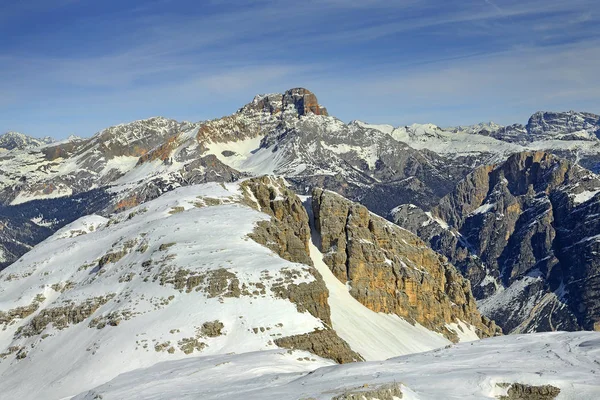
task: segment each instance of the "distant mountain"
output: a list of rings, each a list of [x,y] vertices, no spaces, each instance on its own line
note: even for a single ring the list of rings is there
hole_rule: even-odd
[[[15,132],[8,132],[0,136],[0,149],[11,150],[16,149],[20,149],[20,150],[32,147],[38,147],[52,143],[56,140],[50,137],[45,137],[40,139],[25,135],[21,133]]]
[[[392,212],[395,222],[411,230],[430,243],[433,248],[445,255],[469,277],[483,313],[501,325],[506,333],[518,333],[555,330],[600,329],[600,263],[596,255],[600,233],[600,220],[598,210],[600,203],[600,178],[591,172],[558,157],[542,152],[526,152],[513,155],[500,165],[480,167],[470,174],[449,194],[427,213],[412,204],[399,207]]]
[[[323,186],[341,193],[354,200],[359,199],[371,209],[384,214],[399,203],[409,201],[429,205],[449,191],[458,180],[471,170],[462,160],[451,160],[430,152],[418,151],[384,133],[356,124],[346,124],[328,114],[325,108],[319,105],[315,95],[305,89],[297,88],[282,94],[260,95],[232,115],[200,123],[179,122],[159,117],[108,128],[87,139],[74,139],[24,151],[15,151],[0,156],[0,202],[4,203],[7,216],[13,212],[12,206],[30,203],[34,200],[50,202],[76,195],[85,197],[92,190],[103,192],[110,204],[88,200],[103,209],[87,208],[82,213],[99,213],[103,215],[133,207],[178,187],[211,181],[231,182],[245,176],[268,174],[284,175],[300,192],[308,194],[313,186]],[[53,229],[61,228],[63,219],[55,218],[53,211],[41,214],[43,221],[55,221]]]
[[[447,129],[459,133],[475,134],[493,137],[500,140],[525,145],[532,142],[543,140],[596,140],[600,138],[600,116],[592,113],[571,111],[565,112],[549,112],[539,111],[532,115],[526,125],[515,124],[505,127],[492,122],[468,126],[451,128]]]

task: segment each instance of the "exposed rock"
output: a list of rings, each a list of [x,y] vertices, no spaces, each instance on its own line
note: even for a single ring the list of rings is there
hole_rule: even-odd
[[[474,326],[481,337],[494,336],[498,330],[494,323],[479,314],[469,284],[447,260],[430,249],[414,235],[369,212],[365,207],[330,192],[315,188],[312,201],[316,227],[321,236],[321,246],[325,261],[339,281],[350,284],[350,294],[373,311],[395,314],[443,334],[455,341],[456,335],[447,329],[446,325],[460,320]]]
[[[359,388],[349,390],[332,398],[332,400],[394,400],[403,398],[402,388],[402,384],[394,382],[389,384],[373,385],[366,384]]]
[[[281,178],[277,179],[266,176],[259,178],[253,178],[245,181],[241,184],[247,205],[274,217],[269,221],[260,222],[250,237],[259,243],[268,247],[281,257],[289,261],[312,265],[308,248],[310,236],[310,229],[308,221],[308,216],[300,200],[295,193],[286,187],[285,183]]]
[[[275,115],[287,110],[291,108],[300,116],[308,115],[310,113],[317,115],[328,115],[326,108],[319,105],[317,98],[311,91],[303,88],[295,88],[286,91],[284,94],[269,94],[256,96],[252,103],[246,106],[246,108],[269,113]]]
[[[287,188],[283,180],[265,176],[265,177],[249,179],[241,184],[247,204],[272,216],[271,220],[259,222],[250,237],[257,242],[266,246],[285,259],[310,266],[307,270],[314,278],[313,282],[296,284],[283,282],[272,286],[272,290],[279,297],[288,299],[296,304],[298,311],[303,312],[307,311],[312,315],[320,319],[327,325],[331,327],[330,311],[327,299],[329,294],[328,290],[320,274],[313,266],[309,251],[310,229],[308,214],[301,201],[296,194]]]
[[[316,115],[328,115],[326,108],[320,106],[316,97],[313,93],[306,89],[302,88],[294,88],[294,89],[287,90],[283,96],[283,108],[285,109],[289,105],[293,105],[298,112],[299,116],[305,115],[312,113]]]
[[[198,338],[191,337],[189,338],[184,338],[178,342],[179,349],[186,354],[190,354],[196,351],[200,352],[207,347],[206,343],[200,341]]]
[[[569,111],[567,112],[537,112],[531,116],[527,124],[526,128],[531,140],[549,139],[574,140],[582,140],[596,139],[600,134],[600,116],[590,113]]]
[[[550,385],[545,385],[537,386],[518,383],[502,383],[496,385],[502,387],[508,387],[507,395],[503,395],[498,397],[499,400],[554,400],[561,392],[560,388]]]
[[[0,325],[3,325],[3,330],[14,321],[18,319],[22,319],[34,313],[39,307],[39,302],[34,301],[30,305],[26,306],[19,307],[6,311],[0,311]]]
[[[83,321],[92,315],[95,311],[114,297],[114,293],[109,295],[92,298],[86,300],[79,304],[72,303],[68,303],[63,306],[44,309],[32,318],[27,325],[20,327],[15,334],[15,338],[24,337],[28,337],[41,334],[48,325],[52,323],[55,329],[63,329],[72,324],[77,324]]]
[[[600,233],[600,222],[597,217],[600,207],[595,195],[600,189],[600,179],[588,171],[568,161],[544,152],[524,152],[513,155],[501,165],[480,167],[470,174],[428,214],[406,205],[395,210],[394,221],[416,233],[435,249],[449,258],[470,280],[484,313],[501,325],[505,333],[557,330],[593,329],[600,319],[599,274],[600,263],[596,261],[597,242],[593,238]]]
[[[274,343],[278,346],[294,350],[303,350],[308,351],[318,356],[331,359],[341,364],[359,361],[364,361],[362,357],[357,353],[351,350],[350,346],[342,339],[340,338],[334,330],[329,329],[327,330],[320,330],[304,334],[275,339]]]
[[[289,284],[273,285],[271,290],[279,297],[288,299],[295,304],[299,312],[303,312],[307,311],[312,315],[320,319],[328,326],[331,326],[331,319],[328,301],[329,292],[319,272],[312,268],[308,271],[315,277],[315,280],[309,283],[304,282],[299,284]]]
[[[201,335],[208,337],[217,337],[222,335],[222,331],[224,327],[223,323],[217,320],[210,322],[205,322],[202,326],[200,331]]]

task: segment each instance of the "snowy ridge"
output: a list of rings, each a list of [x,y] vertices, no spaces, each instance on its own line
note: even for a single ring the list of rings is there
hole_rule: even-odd
[[[111,219],[94,216],[85,217],[64,228],[42,243],[0,274],[0,310],[6,310],[0,314],[0,392],[7,398],[59,398],[72,395],[112,379],[120,373],[153,365],[158,362],[188,357],[276,349],[273,339],[312,331],[324,327],[323,323],[308,313],[299,313],[295,305],[288,300],[275,297],[270,290],[272,285],[288,282],[297,284],[314,280],[303,265],[285,261],[247,237],[256,222],[270,217],[239,203],[240,193],[237,184],[229,185],[208,184],[179,189]],[[204,324],[215,321],[221,324],[217,332],[203,332]],[[23,376],[36,376],[35,384],[23,385]],[[324,362],[313,356],[304,364]],[[59,359],[69,360],[68,364],[55,362]]]

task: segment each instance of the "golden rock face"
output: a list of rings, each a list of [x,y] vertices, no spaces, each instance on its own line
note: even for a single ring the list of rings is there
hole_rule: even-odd
[[[443,334],[451,340],[457,340],[456,334],[446,328],[446,324],[455,323],[459,320],[475,326],[480,337],[492,336],[499,333],[499,328],[491,321],[481,315],[478,310],[468,282],[444,257],[434,252],[413,234],[371,213],[364,207],[333,193],[317,189],[313,193],[313,208],[316,226],[321,235],[321,244],[326,263],[339,280],[351,286],[350,294],[364,305],[374,311],[394,314]]]

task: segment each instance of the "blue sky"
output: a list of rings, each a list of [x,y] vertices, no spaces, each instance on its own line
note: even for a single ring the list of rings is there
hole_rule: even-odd
[[[65,137],[71,134],[89,136],[103,128],[123,122],[160,115],[181,120],[199,121],[231,114],[258,93],[280,92],[298,85],[312,90],[332,114],[346,121],[354,119],[398,125],[429,122],[444,126],[491,121],[506,124],[525,121],[535,110],[578,110],[600,113],[600,13],[596,0],[403,0],[308,0],[298,1],[264,0],[249,1],[185,0],[0,0],[0,132],[14,130],[37,136]]]

